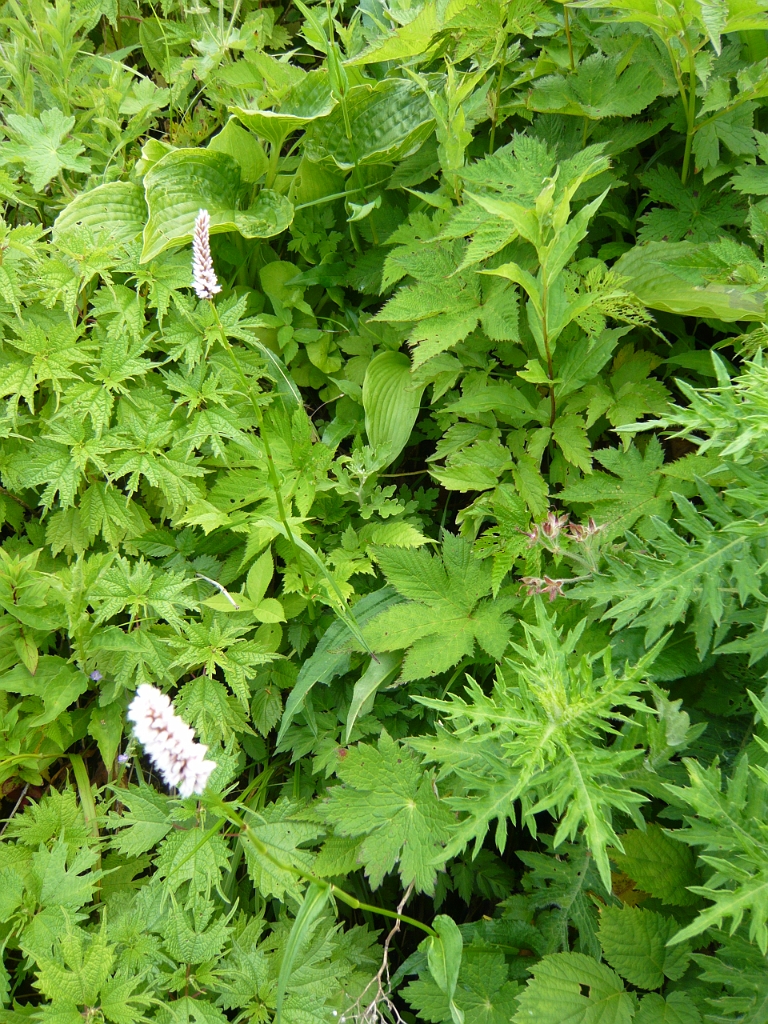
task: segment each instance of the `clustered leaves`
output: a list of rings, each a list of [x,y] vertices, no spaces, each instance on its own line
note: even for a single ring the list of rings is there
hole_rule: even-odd
[[[182,3],[178,0],[5,0],[0,18],[0,526],[0,1024],[270,1024],[417,1024],[764,1022],[768,1002],[766,590],[768,523],[767,303],[768,289],[768,14],[755,1],[461,0]]]

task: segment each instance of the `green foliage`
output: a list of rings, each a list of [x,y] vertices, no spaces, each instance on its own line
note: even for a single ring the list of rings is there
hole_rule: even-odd
[[[0,527],[0,1023],[210,1024],[604,1022],[765,1024],[768,935],[766,621],[768,422],[766,399],[768,192],[768,15],[754,0],[657,5],[653,0],[421,0],[184,4],[176,0],[7,0],[0,16]],[[217,765],[204,791],[183,799],[163,785],[125,716],[142,683],[163,690]],[[221,291],[203,300],[193,286],[190,245],[200,210],[209,214],[211,258]]]

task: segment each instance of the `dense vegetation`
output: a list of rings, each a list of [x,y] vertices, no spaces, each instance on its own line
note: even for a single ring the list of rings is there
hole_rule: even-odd
[[[374,1022],[589,1024],[768,1023],[768,591],[768,370],[763,361],[768,270],[768,20],[757,0],[361,0],[268,6],[255,0],[5,0],[0,19],[0,322],[0,508],[3,536],[0,552],[0,1024],[176,1024]],[[146,682],[167,693],[217,765],[200,797],[164,787],[125,718],[136,689]],[[218,294],[199,300],[192,288],[190,240],[199,211],[208,210]]]

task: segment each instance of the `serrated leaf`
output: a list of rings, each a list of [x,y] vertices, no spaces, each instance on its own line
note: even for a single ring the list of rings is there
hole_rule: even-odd
[[[671,992],[666,998],[654,993],[649,993],[641,998],[638,1010],[633,1020],[633,1024],[701,1024],[701,1015],[688,994],[683,991]]]
[[[528,1024],[532,1019],[538,1024],[591,1024],[598,1021],[602,1024],[630,1024],[634,1013],[633,998],[626,992],[619,976],[604,965],[583,954],[566,952],[546,956],[532,968],[532,978],[519,998],[519,1008],[513,1020],[517,1024]]]
[[[677,981],[684,973],[690,960],[690,947],[683,943],[669,949],[666,945],[679,928],[675,919],[640,907],[625,906],[621,909],[609,906],[601,910],[599,936],[605,959],[625,980],[642,989],[656,989],[662,987],[665,977]]]
[[[364,837],[358,853],[373,888],[378,888],[386,874],[398,865],[402,884],[406,887],[413,882],[417,890],[431,893],[434,889],[436,870],[432,863],[446,837],[452,814],[437,799],[430,779],[421,769],[417,758],[383,732],[376,747],[360,743],[339,757],[336,770],[344,785],[332,788],[322,814],[342,836]]]
[[[690,849],[686,845],[671,838],[657,824],[649,823],[645,831],[631,830],[621,836],[624,853],[612,849],[611,858],[621,870],[636,882],[639,888],[660,899],[663,903],[674,906],[691,906],[697,904],[697,897],[686,888],[699,882],[699,876],[695,869],[695,859]]]

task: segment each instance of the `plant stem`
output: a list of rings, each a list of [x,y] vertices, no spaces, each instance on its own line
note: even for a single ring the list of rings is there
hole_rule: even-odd
[[[572,41],[570,29],[570,23],[568,9],[568,4],[563,4],[564,16],[564,28],[567,41],[569,56],[570,70],[575,71],[575,65]]]
[[[268,476],[275,495],[279,519],[285,530],[300,576],[303,588],[308,601],[310,617],[314,618],[310,589],[303,565],[285,509],[280,482],[277,473],[267,434],[264,429],[264,420],[261,408],[255,398],[246,378],[241,365],[230,344],[223,327],[215,303],[211,300],[210,304],[217,323],[220,342],[228,354],[254,411],[267,461]]]
[[[397,920],[411,925],[431,936],[438,934],[431,927],[415,919],[397,912],[365,903],[326,880],[306,871],[300,870],[293,865],[282,861],[273,854],[267,845],[258,839],[244,819],[221,798],[217,796],[216,801],[218,808],[227,819],[241,828],[244,835],[260,855],[282,870],[288,872],[301,879],[329,889],[332,895],[353,909],[365,911]]]
[[[495,148],[495,140],[499,107],[501,99],[503,76],[506,67],[507,49],[507,39],[505,36],[504,51],[501,59],[497,81],[496,92],[489,142],[489,153],[493,153]]]
[[[696,105],[696,83],[695,56],[691,47],[687,44],[688,56],[688,95],[687,118],[687,128],[685,148],[681,178],[681,183],[686,184],[689,169],[693,138],[696,131],[695,123]]]
[[[549,342],[547,318],[548,296],[548,287],[546,273],[542,271],[542,334],[547,363],[547,372],[550,382],[554,381],[554,373],[551,349]],[[550,407],[550,429],[554,426],[557,411],[555,394],[554,383],[550,383],[549,389]]]

